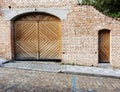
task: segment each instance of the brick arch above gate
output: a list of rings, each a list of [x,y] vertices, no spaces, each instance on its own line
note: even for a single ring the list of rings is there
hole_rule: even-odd
[[[67,18],[67,14],[68,14],[70,9],[66,9],[54,8],[45,8],[41,9],[37,8],[18,8],[14,9],[6,9],[2,10],[4,19],[7,20],[13,20],[15,17],[25,13],[34,12],[40,12],[38,13],[42,12],[50,14],[55,16],[61,19],[62,20],[66,19]]]

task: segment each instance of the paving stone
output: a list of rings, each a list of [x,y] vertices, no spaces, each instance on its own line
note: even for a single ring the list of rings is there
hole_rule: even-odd
[[[76,92],[120,92],[120,79],[116,78],[102,77],[89,76],[81,75],[65,74],[52,72],[43,72],[34,70],[28,70],[18,69],[8,68],[0,67],[0,72],[4,72],[4,74],[0,79],[0,85],[3,85],[0,88],[0,92],[72,92],[72,80],[74,75],[75,85]]]

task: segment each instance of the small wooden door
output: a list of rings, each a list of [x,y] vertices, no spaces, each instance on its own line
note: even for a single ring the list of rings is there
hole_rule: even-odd
[[[99,63],[109,63],[110,61],[110,31],[108,30],[100,30],[99,33]]]
[[[43,15],[36,14],[32,15],[23,17],[16,21],[15,22],[15,59],[18,60],[40,60],[38,59],[47,60],[45,59],[50,60],[60,60],[61,58],[61,29],[61,24],[59,19],[53,16],[47,15]]]

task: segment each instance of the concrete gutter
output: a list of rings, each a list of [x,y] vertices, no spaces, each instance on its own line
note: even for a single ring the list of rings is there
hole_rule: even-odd
[[[63,73],[77,74],[81,75],[94,76],[106,77],[119,78],[120,78],[120,69],[106,68],[93,67],[79,66],[67,66],[67,68],[60,71]]]
[[[120,78],[120,69],[108,68],[92,67],[83,66],[71,65],[62,65],[59,63],[43,62],[29,61],[27,62],[23,61],[25,62],[21,61],[16,61],[18,62],[13,62],[5,63],[4,66],[5,67],[13,68],[22,69],[32,70],[44,72],[49,72],[62,73],[77,74],[82,75],[93,76],[108,77],[116,78]]]

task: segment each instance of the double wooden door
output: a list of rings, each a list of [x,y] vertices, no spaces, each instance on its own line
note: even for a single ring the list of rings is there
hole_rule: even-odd
[[[37,60],[42,59],[46,60],[45,59],[49,60],[52,59],[52,60],[55,59],[55,60],[57,59],[61,59],[61,37],[60,26],[60,22],[58,21],[16,21],[15,24],[15,59],[18,60]]]

